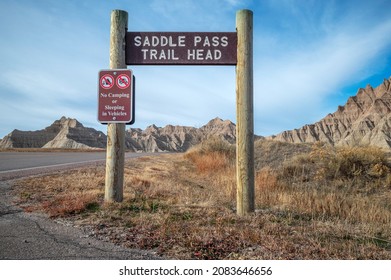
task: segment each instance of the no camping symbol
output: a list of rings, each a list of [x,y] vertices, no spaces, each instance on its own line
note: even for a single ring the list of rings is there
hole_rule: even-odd
[[[120,74],[117,78],[116,81],[116,85],[117,83],[118,88],[123,89],[125,89],[129,87],[130,83],[130,77],[128,75],[124,74]]]
[[[109,89],[113,87],[114,83],[114,79],[111,75],[107,74],[103,76],[102,76],[100,80],[100,84],[103,89]]]

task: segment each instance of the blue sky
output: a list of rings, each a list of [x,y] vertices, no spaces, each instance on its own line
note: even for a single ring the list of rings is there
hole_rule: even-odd
[[[110,14],[113,9],[126,10],[129,14],[129,31],[215,31],[222,32],[235,31],[235,16],[238,9],[251,9],[254,13],[254,112],[255,134],[267,136],[315,122],[345,103],[348,97],[356,94],[358,88],[369,84],[376,86],[391,75],[391,0],[352,1],[302,0],[114,0],[99,1],[87,0],[0,0],[0,116],[1,120],[0,139],[14,129],[27,130],[42,129],[63,116],[76,118],[86,126],[93,127],[106,133],[106,128],[97,122],[97,80],[99,70],[109,68],[109,46]],[[136,121],[133,127],[144,128],[152,123],[162,127],[168,124],[200,127],[216,116],[236,122],[235,101],[235,66],[129,66],[137,77],[136,94]]]

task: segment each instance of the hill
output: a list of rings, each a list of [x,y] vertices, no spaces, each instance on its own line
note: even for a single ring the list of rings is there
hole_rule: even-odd
[[[236,128],[235,124],[228,120],[223,121],[221,118],[214,118],[205,125],[199,128],[197,128],[186,126],[178,126],[168,125],[162,128],[151,125],[144,130],[132,128],[126,131],[126,144],[127,148],[136,151],[156,152],[171,151],[182,152],[186,151],[191,147],[211,137],[217,137],[229,143],[234,143],[236,140],[235,132]]]
[[[199,128],[168,125],[162,128],[152,125],[143,130],[138,128],[131,128],[126,131],[125,136],[125,144],[127,149],[136,152],[183,152],[202,141],[211,137],[215,137],[223,140],[229,143],[234,143],[236,140],[235,132],[237,127],[230,121],[216,118]],[[73,149],[106,148],[107,138],[105,134],[92,128],[84,127],[77,119],[63,117],[55,121],[49,126],[44,129],[35,131],[26,131],[14,130],[0,141],[0,148],[60,148]]]
[[[63,117],[60,119],[55,121],[49,126],[44,129],[35,131],[23,131],[15,129],[9,134],[4,137],[0,142],[0,148],[65,148],[69,149],[88,148],[104,148],[106,144],[106,137],[103,133],[92,128],[85,127],[75,119]]]
[[[369,85],[364,88],[360,88],[355,96],[350,97],[344,106],[339,106],[336,112],[329,114],[318,122],[314,124],[309,124],[297,129],[285,131],[274,136],[266,137],[269,139],[292,143],[313,143],[319,141],[328,143],[337,146],[374,146],[387,149],[391,149],[391,79],[384,79],[382,84],[375,88]]]

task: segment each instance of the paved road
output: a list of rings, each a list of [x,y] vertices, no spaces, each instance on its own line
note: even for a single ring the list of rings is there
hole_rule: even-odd
[[[25,176],[45,173],[56,170],[63,169],[67,169],[75,167],[83,166],[87,164],[104,164],[106,155],[105,152],[0,152],[0,181],[21,177],[19,176]],[[152,154],[147,153],[126,153],[124,158],[133,158]]]
[[[13,204],[12,187],[12,181],[5,181],[5,174],[12,174],[17,177],[33,174],[67,168],[99,162],[104,163],[105,153],[0,153],[0,167],[3,177],[3,181],[0,180],[0,259],[12,259],[16,260],[25,259],[73,259],[77,260],[84,259],[160,259],[152,252],[127,249],[89,237],[80,229],[60,224],[42,215],[23,212],[20,208]],[[147,154],[128,154],[127,157],[141,156]]]
[[[100,160],[105,160],[105,152],[0,152],[0,171],[7,171],[21,169],[38,167],[79,162],[88,162]]]

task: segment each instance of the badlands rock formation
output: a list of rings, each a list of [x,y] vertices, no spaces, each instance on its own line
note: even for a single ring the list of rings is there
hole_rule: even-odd
[[[126,131],[126,145],[130,150],[137,151],[157,152],[168,151],[173,151],[182,152],[187,150],[191,147],[210,137],[218,137],[230,143],[234,143],[236,139],[235,134],[236,126],[231,121],[227,120],[224,121],[218,118],[215,118],[200,128],[197,128],[185,126],[176,126],[168,125],[162,128],[157,127],[154,125],[148,126],[145,130],[137,129],[130,129]]]
[[[75,119],[73,119],[62,117],[60,120],[55,122],[60,122],[61,129],[57,135],[50,141],[43,146],[43,148],[67,148],[71,149],[86,148],[104,148],[106,145],[107,138],[105,134],[92,128],[85,127],[79,122]]]
[[[355,96],[350,97],[344,106],[339,106],[337,111],[328,115],[320,121],[310,125],[306,125],[300,128],[283,132],[275,136],[267,137],[271,139],[285,142],[296,143],[310,143],[320,141],[329,143],[333,145],[340,146],[369,145],[381,147],[387,149],[391,149],[391,78],[390,78],[374,89],[369,85],[364,88],[360,88]]]
[[[136,128],[132,128],[126,131],[125,138],[126,149],[137,152],[182,152],[210,137],[218,137],[230,143],[234,143],[236,139],[235,134],[236,126],[229,120],[224,121],[218,118],[215,118],[200,128],[168,125],[162,128],[152,125],[143,130]],[[23,131],[15,130],[9,134],[0,141],[0,148],[68,148],[72,149],[85,148],[105,148],[107,139],[104,133],[91,128],[87,128],[75,119],[63,117],[62,118],[43,130],[33,131]]]
[[[42,130],[34,131],[21,131],[16,129],[4,137],[0,142],[0,148],[40,148],[44,146],[47,142],[51,140],[56,136],[60,129],[52,125],[52,126],[46,128]]]
[[[57,120],[51,125],[42,130],[32,131],[26,131],[14,130],[0,141],[0,148],[89,148],[93,147],[98,148],[103,148],[106,144],[106,136],[101,132],[94,129],[85,127],[75,119],[63,117],[59,120]]]

